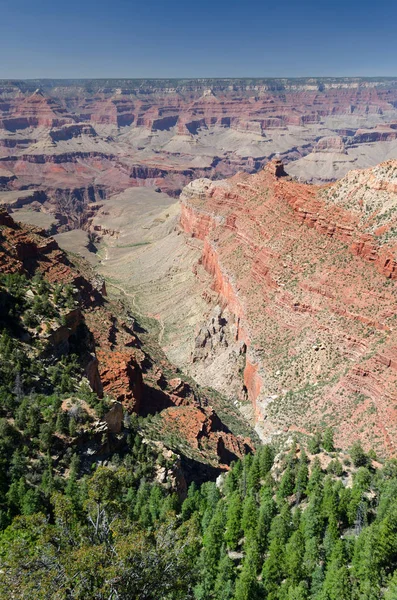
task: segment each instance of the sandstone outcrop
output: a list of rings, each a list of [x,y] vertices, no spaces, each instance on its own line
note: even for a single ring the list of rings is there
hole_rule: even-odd
[[[200,451],[204,448],[212,457],[215,462],[219,461],[226,468],[234,460],[243,455],[252,449],[252,442],[249,440],[239,439],[225,429],[220,420],[211,408],[196,407],[188,405],[178,408],[175,407],[164,410],[161,414],[162,427],[166,428],[171,432],[177,433],[182,439],[186,440],[190,447]]]
[[[328,136],[330,137],[321,138],[314,148],[313,152],[325,152],[346,153],[345,146],[343,140],[340,136]]]

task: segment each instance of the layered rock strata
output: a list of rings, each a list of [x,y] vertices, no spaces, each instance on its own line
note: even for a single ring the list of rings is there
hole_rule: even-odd
[[[87,213],[96,209],[105,198],[134,186],[160,189],[176,198],[188,182],[200,177],[215,179],[229,177],[240,171],[255,172],[278,153],[288,162],[294,162],[293,171],[307,181],[329,181],[344,175],[351,167],[375,164],[387,158],[397,158],[397,81],[392,79],[311,79],[297,80],[184,80],[162,81],[151,80],[33,81],[0,81],[0,203],[8,204],[9,199],[4,194],[32,190],[41,194],[40,203],[29,195],[24,198],[34,209],[55,215],[57,231],[87,226]],[[12,210],[18,210],[19,206],[14,204]]]
[[[358,436],[367,447],[374,446],[381,454],[394,455],[397,451],[394,440],[397,429],[396,397],[397,381],[397,341],[394,324],[397,307],[397,193],[396,183],[397,163],[392,161],[366,171],[353,171],[336,184],[322,188],[298,183],[285,175],[281,164],[277,160],[255,175],[238,175],[226,181],[197,180],[186,187],[181,198],[181,225],[186,234],[202,241],[201,263],[212,277],[212,287],[218,296],[218,301],[234,318],[236,341],[247,348],[242,375],[246,392],[252,404],[258,429],[264,439],[278,432],[295,430],[308,433],[318,426],[331,425],[337,429],[337,442],[346,447]]]

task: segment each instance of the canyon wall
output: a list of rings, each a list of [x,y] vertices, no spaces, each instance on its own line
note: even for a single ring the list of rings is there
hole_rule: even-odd
[[[253,406],[258,431],[266,438],[282,431],[311,432],[316,426],[330,424],[336,428],[338,442],[345,447],[359,436],[367,447],[374,446],[381,454],[394,455],[396,450],[393,440],[396,430],[397,341],[394,324],[396,311],[397,199],[395,183],[397,162],[390,162],[366,171],[354,171],[336,184],[320,188],[294,182],[286,174],[280,161],[274,161],[256,175],[238,175],[227,181],[215,182],[200,180],[186,186],[181,198],[181,225],[188,236],[202,240],[201,263],[211,276],[213,289],[222,307],[233,315],[236,326],[236,338],[246,346],[244,370],[235,373],[236,377],[242,376],[246,393]]]
[[[389,79],[274,80],[88,81],[0,82],[0,202],[10,213],[24,212],[24,219],[44,220],[52,231],[63,235],[71,229],[88,229],[102,249],[95,259],[116,287],[131,289],[140,310],[159,322],[161,342],[168,356],[181,368],[186,368],[202,384],[210,384],[236,401],[242,411],[251,411],[263,438],[285,430],[311,431],[320,422],[337,426],[340,443],[347,445],[352,433],[384,453],[393,453],[395,352],[394,332],[396,261],[394,202],[396,186],[393,161],[366,171],[355,169],[397,157],[397,81]],[[188,240],[176,228],[177,212],[164,196],[177,197],[183,187],[180,224]],[[121,380],[132,369],[122,351],[114,366]],[[280,163],[271,162],[278,153],[295,179],[287,178]],[[323,187],[309,186],[303,181],[326,182],[337,179],[338,183]],[[129,224],[127,216],[144,208],[146,212]],[[150,191],[149,195],[134,194],[136,190]]]

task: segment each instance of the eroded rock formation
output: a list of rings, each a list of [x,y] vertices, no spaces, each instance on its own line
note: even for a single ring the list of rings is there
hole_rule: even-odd
[[[396,123],[397,117],[397,80],[329,79],[291,80],[201,80],[159,81],[153,80],[0,82],[0,202],[18,210],[22,198],[14,193],[29,190],[22,203],[55,216],[57,231],[86,226],[89,216],[105,198],[134,186],[158,188],[176,198],[189,181],[202,177],[214,178],[229,177],[240,171],[255,172],[278,153],[288,162],[294,162],[293,172],[306,180],[326,181],[338,178],[350,169],[397,157]]]
[[[81,368],[92,388],[100,398],[105,396],[113,402],[92,434],[98,436],[100,452],[107,453],[110,441],[101,442],[102,434],[117,435],[122,431],[124,414],[161,415],[164,424],[158,438],[165,435],[168,427],[191,446],[195,457],[217,468],[227,468],[230,462],[243,454],[251,448],[251,441],[232,434],[210,405],[208,398],[175,374],[172,366],[158,349],[152,350],[160,355],[152,356],[146,349],[136,330],[136,324],[122,302],[108,300],[103,294],[103,282],[81,258],[76,265],[58,246],[55,240],[38,228],[17,224],[5,210],[0,209],[0,274],[21,273],[32,275],[40,273],[50,282],[67,286],[73,291],[75,307],[63,312],[61,324],[49,322],[41,326],[32,334],[37,338],[38,360],[53,356],[64,355],[72,351],[78,355]],[[83,401],[89,412],[89,406]]]
[[[354,438],[360,437],[367,447],[374,446],[381,454],[395,455],[397,451],[394,440],[397,432],[396,394],[397,376],[397,341],[394,323],[397,307],[397,186],[397,161],[391,161],[365,171],[353,171],[334,185],[323,187],[300,184],[285,176],[280,161],[275,161],[256,175],[239,174],[227,181],[212,182],[201,180],[188,185],[181,196],[181,225],[187,235],[202,240],[201,263],[212,277],[212,289],[217,295],[215,301],[227,311],[235,332],[235,340],[246,347],[244,368],[240,370],[246,391],[252,404],[258,430],[264,438],[283,431],[311,432],[318,424],[336,426],[338,443],[348,447]],[[204,327],[197,334],[198,355],[205,361],[210,331]],[[222,328],[213,322],[213,334],[222,348]]]

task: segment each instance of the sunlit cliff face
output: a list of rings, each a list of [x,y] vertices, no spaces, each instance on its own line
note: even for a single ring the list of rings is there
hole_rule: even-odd
[[[242,375],[248,397],[253,404],[257,428],[265,437],[277,431],[299,430],[307,433],[322,420],[338,427],[340,444],[347,445],[351,436],[358,435],[369,445],[376,443],[383,453],[394,453],[393,432],[396,427],[395,401],[397,374],[397,341],[394,331],[396,303],[396,238],[397,198],[394,180],[396,162],[391,161],[373,169],[353,172],[336,184],[322,188],[296,183],[290,177],[276,177],[276,165],[272,164],[256,175],[240,175],[219,184],[201,180],[190,185],[182,195],[181,210],[181,225],[188,235],[203,240],[201,263],[212,276],[212,287],[219,295],[219,302],[233,314],[238,326],[238,334],[247,346],[246,365]],[[385,201],[387,194],[388,212],[380,210]],[[372,199],[371,209],[365,199],[370,194]]]

